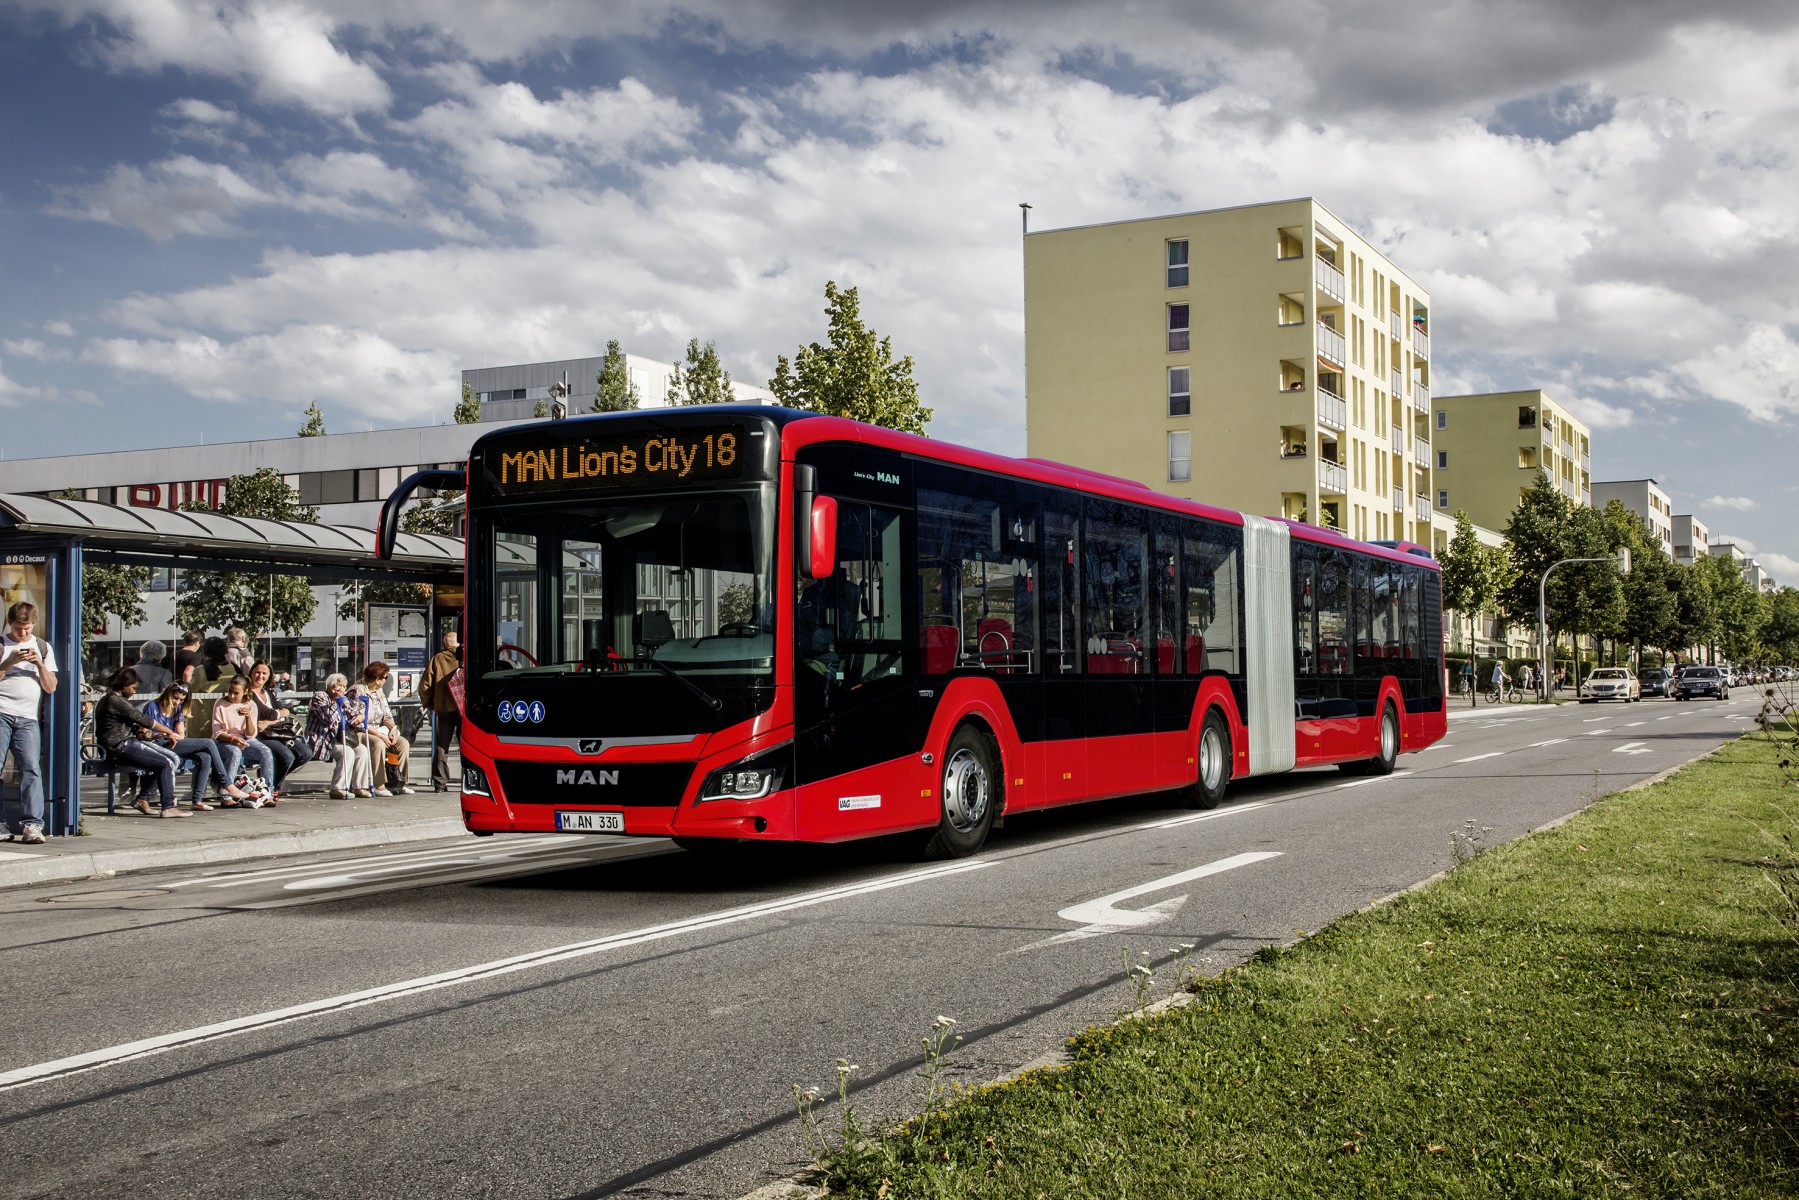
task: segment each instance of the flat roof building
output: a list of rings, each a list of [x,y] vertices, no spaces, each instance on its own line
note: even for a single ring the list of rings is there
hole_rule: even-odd
[[[1359,539],[1431,541],[1430,297],[1415,281],[1316,200],[1302,199],[1032,233],[1025,235],[1028,453],[1134,479],[1164,492],[1248,511],[1329,524]]]
[[[597,392],[597,381],[604,362],[603,355],[577,359],[465,369],[461,379],[481,403],[482,421],[535,418],[541,403],[547,416],[551,386],[566,378],[570,391],[566,409],[571,416],[591,411]],[[665,407],[675,364],[628,353],[624,355],[628,382],[637,392],[641,408]],[[749,403],[774,403],[775,397],[768,389],[733,380],[730,386],[738,401]]]
[[[1654,479],[1614,481],[1596,481],[1591,484],[1591,504],[1602,509],[1611,499],[1617,499],[1645,522],[1657,543],[1671,559],[1674,555],[1675,538],[1671,499]]]
[[[1535,486],[1538,470],[1547,471],[1553,484],[1574,503],[1589,507],[1593,502],[1590,479],[1590,430],[1564,407],[1538,388],[1517,391],[1436,397],[1433,403],[1434,446],[1436,453],[1436,507],[1446,514],[1465,509],[1476,524],[1503,531],[1524,494]]]
[[[1690,565],[1700,556],[1706,554],[1709,541],[1709,529],[1694,514],[1677,514],[1672,517],[1673,545],[1673,557],[1677,562]]]

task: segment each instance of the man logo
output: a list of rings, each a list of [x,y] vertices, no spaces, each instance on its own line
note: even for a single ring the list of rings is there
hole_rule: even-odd
[[[592,770],[569,770],[557,769],[556,774],[556,784],[561,785],[591,786],[618,785],[618,770],[603,770],[596,772]]]
[[[582,739],[577,741],[577,749],[580,754],[587,755],[596,755],[602,753],[605,744],[603,739]]]

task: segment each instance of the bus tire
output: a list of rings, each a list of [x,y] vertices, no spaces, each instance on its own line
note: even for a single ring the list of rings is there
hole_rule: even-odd
[[[957,858],[974,854],[984,844],[999,808],[1002,793],[998,754],[989,738],[975,726],[966,723],[955,730],[944,751],[940,791],[940,820],[925,845],[924,854],[934,858]]]
[[[1187,806],[1207,810],[1218,807],[1224,798],[1231,776],[1232,749],[1228,727],[1217,709],[1209,709],[1203,722],[1197,742],[1195,760],[1196,766],[1195,781],[1185,794]]]
[[[1379,755],[1365,764],[1367,773],[1376,776],[1390,776],[1395,769],[1399,753],[1400,737],[1399,722],[1392,704],[1383,704],[1380,728]]]

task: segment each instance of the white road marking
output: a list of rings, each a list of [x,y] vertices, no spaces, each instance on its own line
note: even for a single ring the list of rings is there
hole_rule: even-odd
[[[1610,733],[1616,731],[1610,727],[1591,731],[1586,731],[1582,736],[1596,736]]]
[[[1488,752],[1490,753],[1467,757],[1455,760],[1456,764],[1468,763],[1501,756],[1506,752]]]
[[[1583,723],[1591,723],[1613,719],[1609,716],[1600,716],[1595,718],[1583,719]]]
[[[1661,716],[1654,719],[1661,721],[1672,719],[1672,714],[1667,716]]]
[[[1227,810],[1180,817],[1162,821],[1151,822],[1132,827],[1132,831],[1172,828],[1231,816],[1268,806],[1271,802],[1265,801],[1233,806]],[[1070,839],[1068,844],[1073,844],[1082,838]]]
[[[1386,777],[1369,777],[1336,784],[1338,790],[1363,786],[1373,783],[1378,783],[1388,779],[1406,778],[1414,773],[1409,771],[1396,771]]]
[[[1640,726],[1647,723],[1643,721],[1629,722],[1624,727],[1626,728]]]
[[[1454,748],[1454,744],[1439,742],[1416,751],[1411,751],[1407,753],[1421,753],[1452,748]]]
[[[1248,852],[1232,856],[1059,910],[1057,914],[1060,919],[1082,923],[1081,928],[1052,936],[1008,952],[1018,953],[1055,944],[1085,939],[1142,927],[1169,920],[1188,900],[1186,893],[1136,910],[1116,908],[1118,903],[1181,884],[1280,856],[1280,852]]]
[[[426,858],[449,854],[466,854],[477,844],[472,840],[448,846],[320,862],[241,872],[224,871],[162,885],[171,888],[198,886],[229,886],[325,869],[338,870],[350,867]],[[567,841],[569,835],[551,835],[506,841],[498,844],[507,848]]]
[[[1526,748],[1540,748],[1563,743],[1569,740],[1564,738],[1553,738],[1537,743],[1532,744]]]
[[[1644,742],[1632,742],[1613,749],[1613,753],[1642,754],[1647,754],[1652,752]]]
[[[985,868],[993,860],[972,860],[746,905],[686,919],[539,950],[439,973],[165,1034],[0,1073],[0,1092],[98,1069],[192,1045],[427,992],[733,924]]]

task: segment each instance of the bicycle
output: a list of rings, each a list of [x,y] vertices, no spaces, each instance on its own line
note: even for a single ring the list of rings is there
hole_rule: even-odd
[[[1508,679],[1503,685],[1489,683],[1482,692],[1482,698],[1489,704],[1498,704],[1503,700],[1508,703],[1522,703],[1523,691],[1516,681]]]

